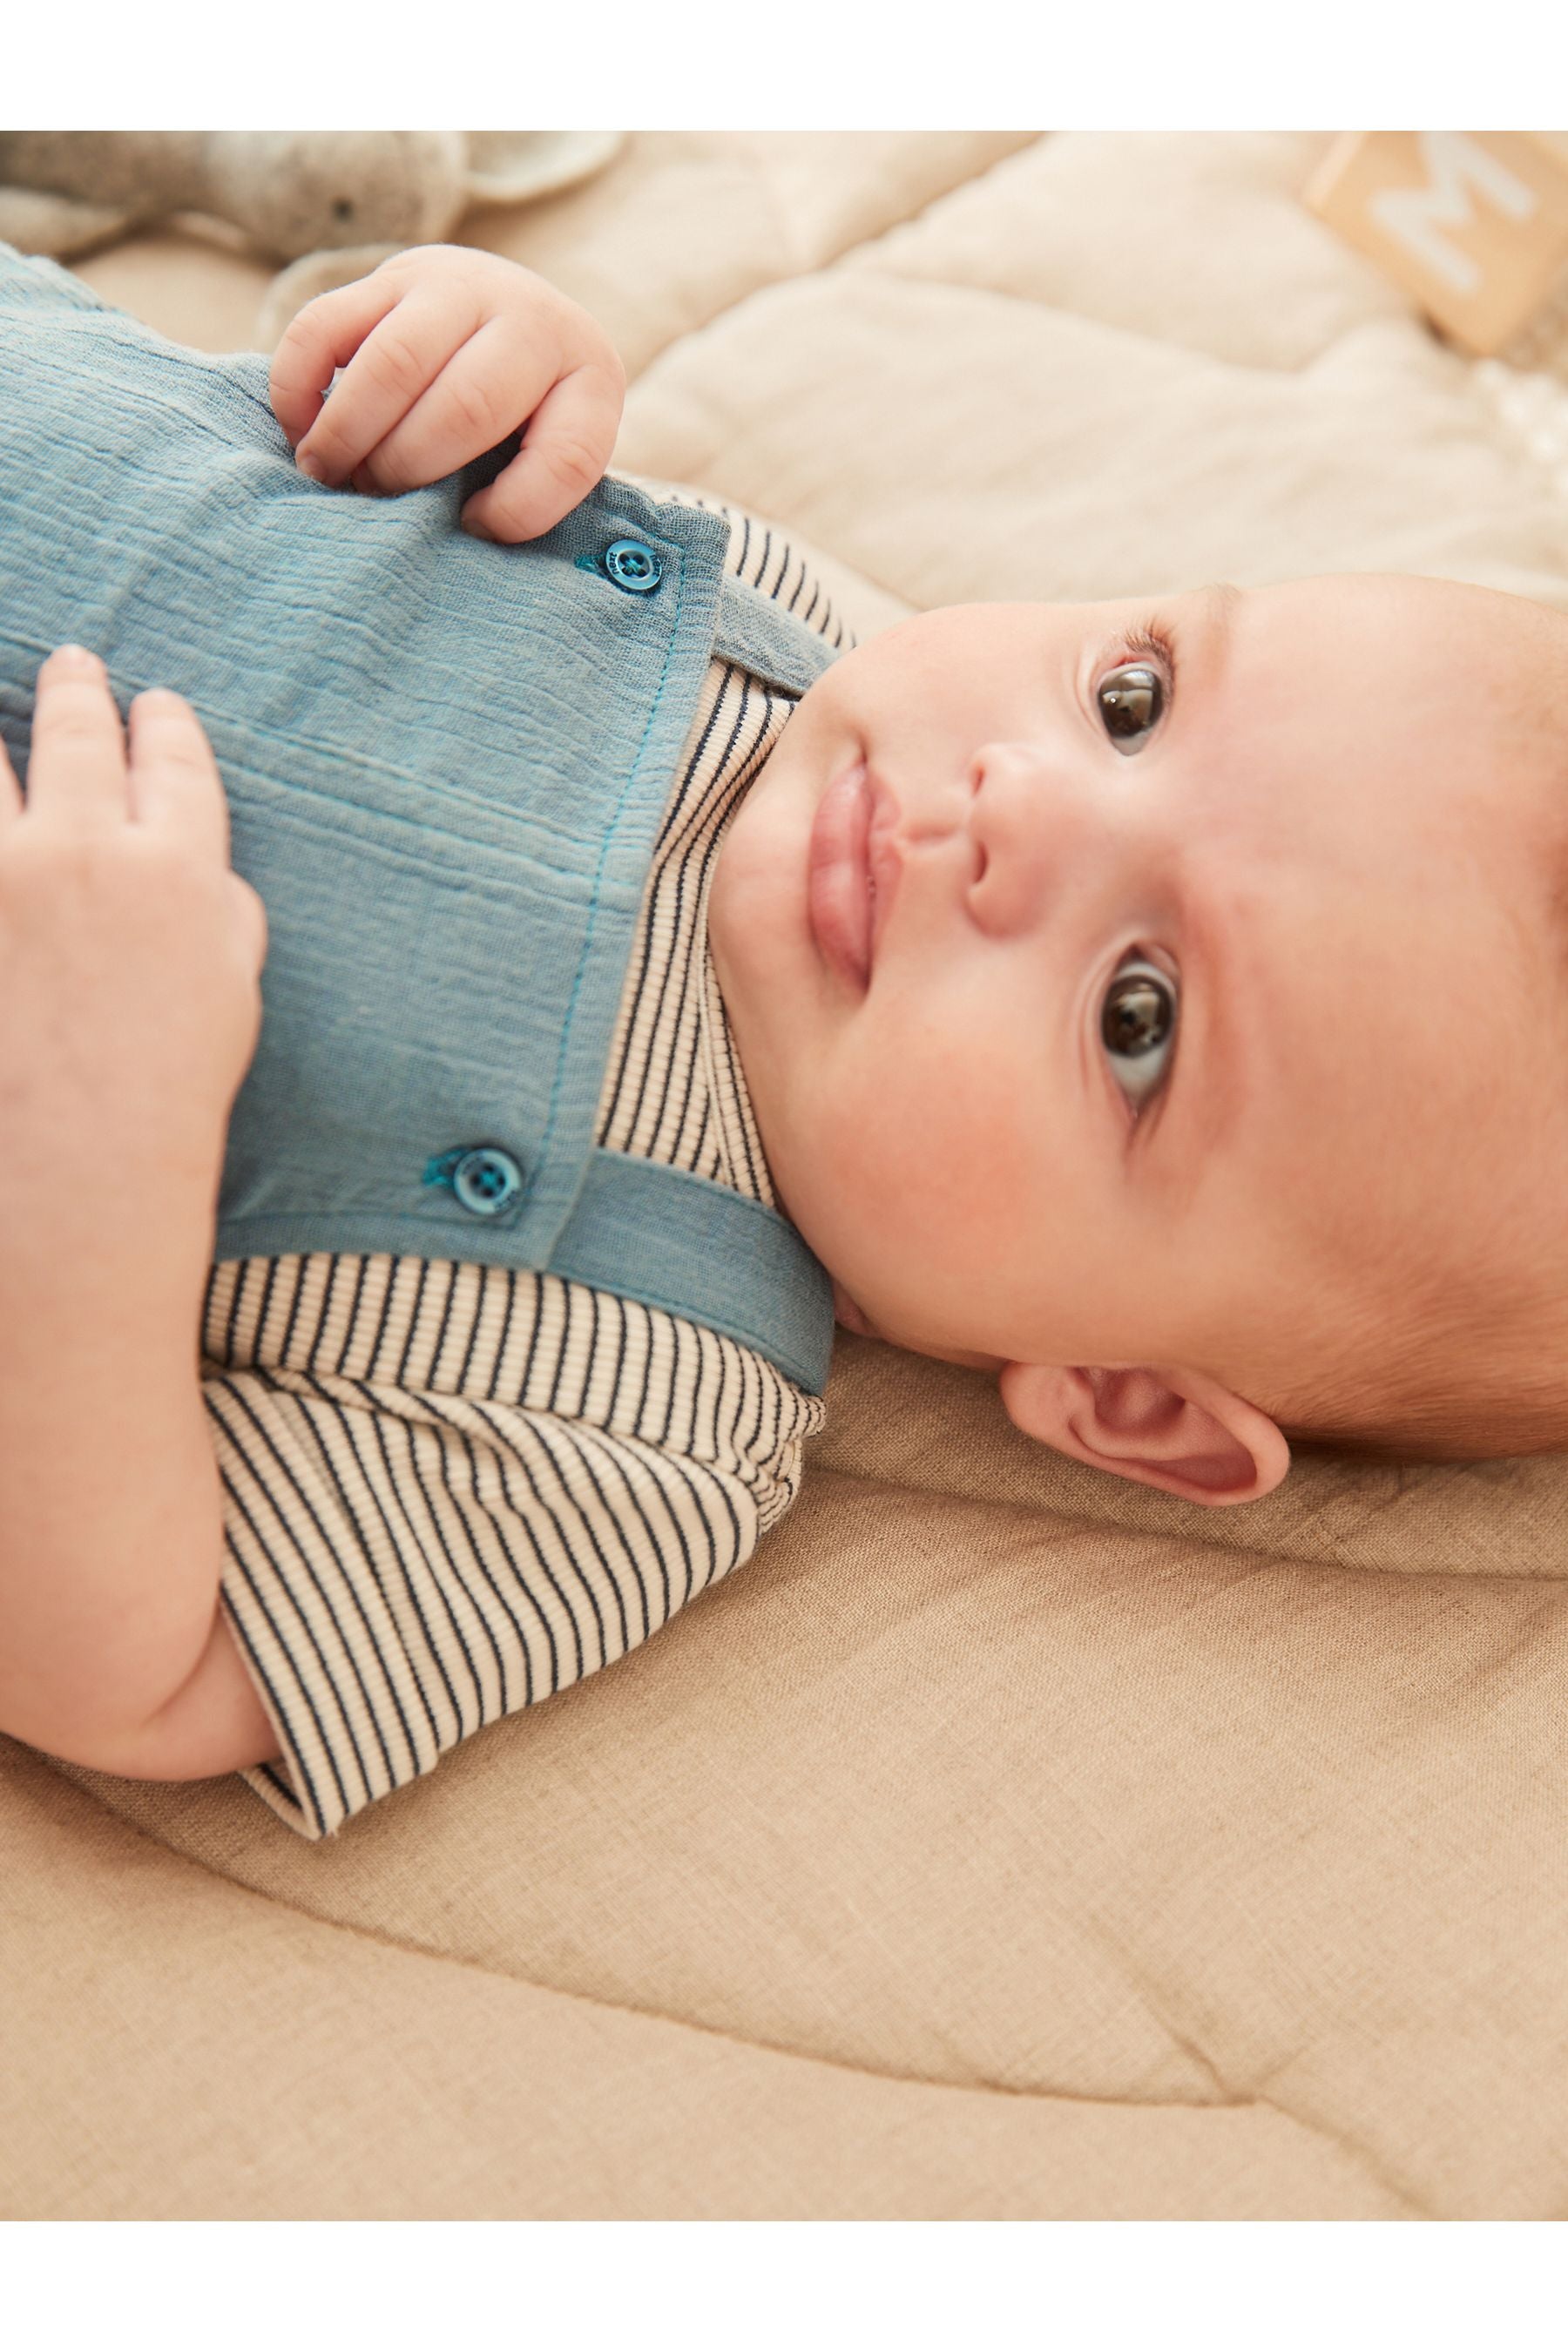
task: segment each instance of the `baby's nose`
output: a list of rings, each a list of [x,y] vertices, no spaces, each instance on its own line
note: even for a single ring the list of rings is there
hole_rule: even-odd
[[[967,778],[970,803],[964,819],[975,856],[965,896],[971,916],[982,930],[997,937],[1010,936],[1037,921],[1051,887],[1082,853],[1083,814],[1072,812],[1068,795],[1049,774],[1042,754],[1027,744],[1002,740],[981,747],[970,763]]]

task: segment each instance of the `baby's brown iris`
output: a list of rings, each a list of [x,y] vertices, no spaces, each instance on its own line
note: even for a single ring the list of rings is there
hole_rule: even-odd
[[[1163,1043],[1172,1028],[1173,1006],[1170,990],[1148,972],[1139,970],[1115,981],[1108,991],[1102,1013],[1102,1039],[1110,1052],[1134,1057]]]
[[[1121,666],[1109,674],[1099,688],[1099,701],[1109,734],[1119,741],[1133,740],[1152,728],[1162,715],[1164,695],[1163,683],[1158,672],[1142,663]]]

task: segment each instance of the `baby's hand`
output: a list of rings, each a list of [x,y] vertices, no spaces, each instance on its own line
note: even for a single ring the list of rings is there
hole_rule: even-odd
[[[492,448],[526,422],[528,434],[517,457],[462,509],[462,524],[476,535],[503,541],[522,541],[551,530],[593,489],[606,469],[618,429],[626,378],[617,353],[598,323],[541,277],[499,256],[459,247],[433,245],[400,252],[363,279],[313,299],[289,323],[274,355],[269,385],[275,412],[305,473],[330,485],[394,495],[440,479]],[[336,368],[344,373],[321,399]]]
[[[129,746],[101,661],[65,647],[44,663],[37,682],[26,797],[0,749],[0,1278],[11,1251],[39,1253],[51,1267],[86,1266],[132,1287],[208,1246],[229,1111],[258,1039],[267,918],[257,892],[230,868],[228,811],[224,787],[198,716],[184,698],[163,690],[142,693],[131,704]]]

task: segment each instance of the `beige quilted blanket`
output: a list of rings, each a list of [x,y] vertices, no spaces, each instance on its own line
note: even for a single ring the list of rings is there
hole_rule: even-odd
[[[620,1664],[487,1733],[323,1847],[292,1839],[237,1781],[161,1789],[65,1770],[0,1741],[0,2210],[12,2217],[1568,2218],[1568,1460],[1378,1467],[1309,1454],[1263,1504],[1210,1512],[1076,1466],[1015,1434],[985,1379],[843,1335],[804,1499],[754,1561]],[[1089,598],[1345,568],[1431,571],[1568,603],[1568,502],[1465,362],[1433,341],[1396,291],[1302,210],[1298,194],[1325,142],[1312,136],[1068,132],[639,135],[604,176],[537,209],[472,215],[464,233],[549,273],[609,324],[632,377],[618,466],[701,484],[771,515],[859,577],[845,593],[865,631],[914,608],[974,598]],[[173,236],[97,255],[82,275],[166,331],[216,349],[255,342],[265,269]]]

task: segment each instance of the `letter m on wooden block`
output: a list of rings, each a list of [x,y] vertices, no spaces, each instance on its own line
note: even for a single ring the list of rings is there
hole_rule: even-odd
[[[1346,134],[1336,142],[1305,193],[1308,205],[1412,294],[1436,323],[1457,342],[1474,352],[1495,352],[1523,326],[1547,299],[1568,262],[1568,136],[1543,132],[1391,131]]]

